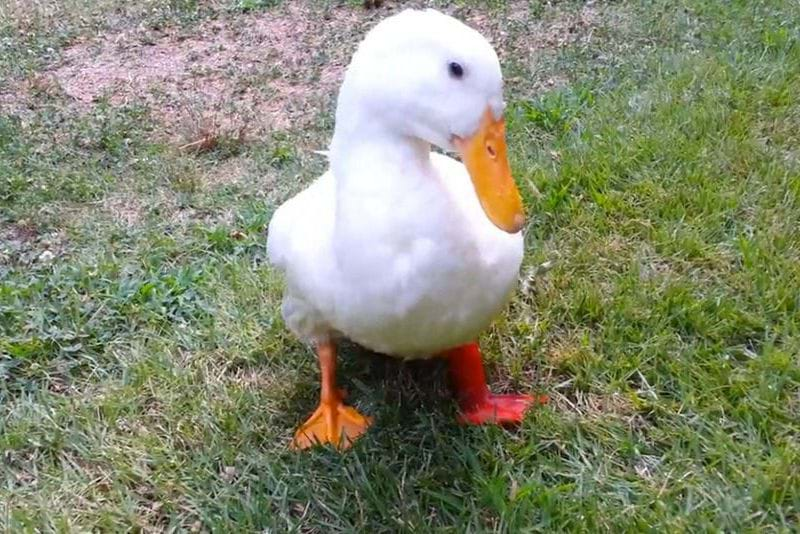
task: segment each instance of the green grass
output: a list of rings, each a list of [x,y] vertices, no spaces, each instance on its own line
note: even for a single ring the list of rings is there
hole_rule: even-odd
[[[283,281],[265,262],[264,232],[273,209],[324,169],[324,161],[309,151],[324,146],[332,127],[329,104],[311,124],[246,140],[223,139],[213,151],[187,154],[162,135],[159,117],[146,103],[113,104],[106,100],[78,108],[60,91],[32,91],[21,106],[0,107],[0,529],[14,531],[142,530],[363,531],[795,531],[800,517],[800,25],[799,4],[789,0],[676,2],[632,0],[614,3],[530,2],[527,21],[509,17],[502,3],[457,2],[458,13],[481,13],[507,31],[508,121],[510,156],[530,214],[523,282],[510,307],[482,340],[495,389],[548,391],[555,402],[532,413],[518,430],[458,427],[440,362],[403,364],[344,347],[339,378],[356,406],[377,418],[374,427],[346,455],[324,450],[298,454],[286,449],[293,429],[316,405],[318,373],[313,355],[285,330],[278,310]],[[0,96],[63,60],[67,46],[101,32],[138,25],[191,27],[208,19],[229,20],[282,8],[277,2],[150,2],[146,9],[108,0],[105,10],[77,0],[54,11],[9,10],[0,32]],[[367,25],[387,12],[363,14],[345,2],[327,2],[319,13],[355,12]],[[566,42],[550,46],[539,33],[562,27]],[[358,41],[357,32],[332,35],[331,46]],[[570,31],[582,10],[591,27]]]

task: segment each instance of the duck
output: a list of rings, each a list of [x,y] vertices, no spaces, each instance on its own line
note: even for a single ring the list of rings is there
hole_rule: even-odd
[[[336,386],[337,345],[345,338],[371,351],[407,360],[445,357],[456,396],[459,421],[466,424],[515,424],[521,422],[528,409],[547,398],[523,394],[494,394],[489,390],[478,338],[506,306],[516,286],[523,257],[524,210],[521,196],[510,170],[506,145],[502,70],[496,52],[484,36],[457,19],[433,9],[407,9],[381,20],[367,33],[352,56],[338,94],[333,135],[327,152],[329,169],[276,210],[268,226],[267,258],[286,280],[281,312],[287,329],[317,352],[321,378],[319,406],[294,434],[290,447],[301,450],[323,443],[345,450],[374,422],[344,402],[345,392]]]

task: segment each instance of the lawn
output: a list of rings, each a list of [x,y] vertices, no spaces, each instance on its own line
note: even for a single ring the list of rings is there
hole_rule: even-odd
[[[354,405],[377,420],[366,436],[344,455],[325,449],[299,453],[287,449],[294,429],[317,405],[318,371],[313,353],[287,333],[280,316],[281,276],[266,263],[265,230],[273,210],[324,170],[323,150],[332,132],[336,89],[349,56],[368,27],[399,8],[399,1],[368,11],[355,1],[189,0],[27,2],[0,1],[0,531],[366,531],[526,532],[531,531],[797,531],[800,515],[800,4],[793,0],[431,2],[480,28],[497,45],[505,73],[510,159],[529,214],[520,287],[506,311],[481,339],[494,390],[547,392],[553,400],[515,429],[460,427],[440,361],[400,363],[348,345],[341,352],[340,379]]]

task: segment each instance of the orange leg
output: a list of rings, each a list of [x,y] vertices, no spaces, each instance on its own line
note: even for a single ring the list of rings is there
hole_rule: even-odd
[[[340,449],[347,449],[357,437],[364,433],[373,420],[369,417],[363,416],[355,409],[343,404],[343,393],[336,388],[336,348],[334,343],[327,342],[317,345],[317,353],[319,358],[321,373],[321,397],[319,407],[296,432],[292,444],[292,449],[305,449],[317,444],[330,443]]]
[[[537,404],[546,404],[549,398],[545,395],[534,397],[527,395],[493,395],[487,387],[481,353],[477,342],[446,351],[445,355],[449,360],[450,373],[456,393],[460,411],[459,422],[467,424],[512,424],[521,422],[527,409]]]

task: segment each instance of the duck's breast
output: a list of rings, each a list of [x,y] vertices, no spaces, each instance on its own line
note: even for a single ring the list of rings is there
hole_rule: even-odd
[[[472,341],[485,329],[502,309],[515,285],[523,253],[522,234],[510,235],[495,228],[484,215],[465,170],[461,164],[443,156],[434,156],[434,163],[445,191],[424,204],[424,193],[416,198],[417,204],[405,205],[401,198],[395,203],[392,218],[379,217],[371,224],[367,213],[361,211],[360,216],[365,217],[360,230],[337,235],[335,240],[339,269],[335,311],[332,323],[336,328],[355,341],[376,351],[407,358],[428,357],[452,347]]]

